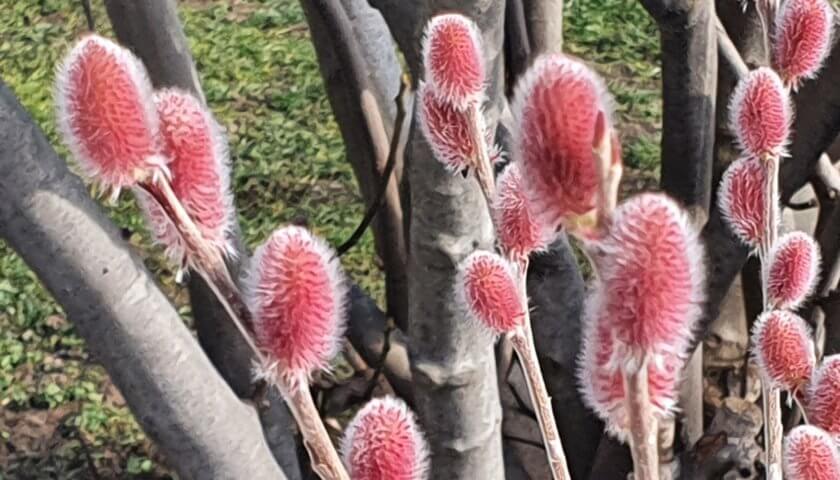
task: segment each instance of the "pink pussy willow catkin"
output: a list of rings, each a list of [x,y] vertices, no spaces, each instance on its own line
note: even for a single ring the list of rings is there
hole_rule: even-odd
[[[428,476],[428,447],[412,413],[403,401],[392,397],[384,397],[371,400],[360,410],[348,425],[341,443],[342,457],[352,480],[425,480]]]
[[[810,329],[804,320],[795,314],[780,309],[761,314],[754,326],[752,335],[753,353],[762,376],[773,387],[795,392],[805,387],[812,376],[816,361]]]
[[[782,236],[774,245],[769,256],[769,263],[767,284],[767,292],[770,303],[777,308],[795,310],[812,292],[815,286],[819,271],[820,259],[819,247],[812,237],[802,232],[791,232]]]
[[[98,35],[87,35],[74,46],[57,70],[55,93],[58,126],[64,140],[84,174],[117,196],[121,188],[129,187],[166,169],[166,160],[160,153],[159,128],[152,95],[152,87],[143,64],[128,50]]]
[[[516,128],[514,133],[513,160],[522,163],[522,174],[536,210],[546,225],[553,228],[570,217],[585,214],[594,208],[599,179],[593,147],[599,115],[606,115],[608,125],[612,102],[601,79],[582,62],[563,55],[545,55],[538,58],[517,85],[513,109]]]
[[[253,315],[256,341],[270,363],[264,367],[268,378],[281,381],[281,388],[298,388],[308,382],[313,372],[328,368],[330,360],[339,352],[346,321],[346,282],[335,253],[320,239],[302,227],[288,226],[277,230],[256,251],[247,281],[247,302]]]
[[[513,330],[523,324],[527,305],[523,305],[514,269],[507,260],[495,253],[476,251],[462,263],[458,282],[462,297],[471,314],[482,326],[496,336]]]
[[[777,14],[773,44],[773,61],[775,69],[779,72],[785,83],[795,89],[805,80],[816,76],[829,52],[833,36],[834,12],[830,4],[824,0],[784,0]]]
[[[835,480],[840,479],[840,457],[834,439],[824,431],[811,425],[802,425],[792,429],[785,439],[784,448],[784,472],[786,480]]]
[[[173,191],[199,230],[203,238],[222,253],[228,255],[235,253],[229,237],[235,215],[230,183],[229,153],[224,133],[211,114],[194,95],[179,90],[169,89],[155,93],[155,102],[159,120],[164,153],[170,161],[171,181]],[[138,192],[139,202],[151,224],[157,240],[166,247],[171,259],[180,265],[188,253],[176,230],[162,209],[145,194]]]

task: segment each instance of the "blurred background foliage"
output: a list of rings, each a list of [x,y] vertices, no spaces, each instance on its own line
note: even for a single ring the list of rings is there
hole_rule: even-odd
[[[239,217],[247,244],[252,248],[280,224],[303,220],[335,246],[348,237],[363,216],[363,206],[324,92],[302,11],[295,0],[188,0],[179,2],[183,22],[210,107],[227,130],[233,159],[233,180]],[[87,355],[83,341],[25,264],[0,239],[0,478],[92,478],[93,469],[104,478],[171,478],[101,367]],[[655,185],[658,167],[660,118],[658,40],[655,27],[635,0],[572,0],[566,8],[566,49],[592,63],[605,77],[616,99],[616,115],[622,134],[630,189]],[[86,30],[81,2],[65,0],[5,0],[0,18],[0,74],[37,121],[62,156],[68,156],[57,135],[53,115],[52,89],[55,67],[74,40]],[[188,324],[191,314],[185,290],[174,283],[173,273],[151,242],[130,196],[125,194],[117,204],[104,206],[177,306]],[[370,232],[342,261],[349,274],[379,301],[382,297],[382,279],[374,254]],[[111,36],[102,2],[93,1],[98,32]]]

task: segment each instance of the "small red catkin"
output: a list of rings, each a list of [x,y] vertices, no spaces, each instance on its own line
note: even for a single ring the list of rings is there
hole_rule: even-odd
[[[609,320],[604,316],[608,313],[603,309],[605,292],[603,283],[597,282],[592,295],[587,299],[581,356],[578,360],[578,381],[584,403],[596,413],[606,424],[608,432],[625,442],[629,435],[629,421],[625,400],[624,374],[625,359]],[[680,353],[665,352],[656,356],[653,361],[648,362],[648,389],[653,412],[658,419],[667,418],[672,415],[677,405],[680,374],[685,363],[686,341]]]
[[[806,401],[806,409],[809,422],[813,425],[823,429],[833,436],[835,440],[840,441],[840,355],[832,355],[823,359],[821,366],[817,369],[808,390]]]
[[[831,46],[834,15],[831,5],[826,0],[785,0],[781,5],[776,18],[773,47],[773,59],[775,68],[780,74],[785,83],[795,89],[805,80],[814,78],[822,66]]]
[[[704,301],[704,252],[699,239],[699,233],[686,214],[672,199],[662,194],[643,193],[630,198],[618,206],[604,236],[593,245],[596,253],[598,271],[606,294],[600,297],[601,303],[594,307],[598,317],[609,323],[617,344],[616,349],[624,358],[622,363],[631,370],[645,354],[656,362],[656,356],[664,354],[682,355],[685,344],[691,337],[702,312],[701,306]]]
[[[530,253],[544,249],[551,239],[552,233],[540,220],[533,207],[526,191],[521,172],[521,165],[517,162],[511,162],[498,178],[493,210],[495,227],[498,241],[503,251],[511,258],[520,260],[528,257]]]
[[[155,93],[155,102],[159,117],[164,152],[169,159],[173,191],[199,229],[203,238],[225,255],[231,255],[235,253],[229,237],[234,215],[233,200],[230,188],[230,174],[228,146],[222,129],[198,99],[186,92],[174,89],[168,89]],[[159,242],[166,247],[170,258],[180,265],[186,252],[182,242],[171,222],[157,204],[149,200],[146,195],[141,195],[139,202],[147,217]]]
[[[426,74],[425,81],[438,98],[459,111],[481,103],[485,85],[485,77],[481,44],[481,36],[476,24],[461,14],[444,14],[433,17],[429,22],[425,30],[422,48],[423,58]]]
[[[819,247],[812,237],[802,232],[791,232],[781,237],[773,247],[769,256],[768,284],[767,291],[770,303],[777,308],[789,310],[795,310],[813,291],[819,273],[820,259]]]
[[[436,159],[440,162],[451,172],[455,173],[465,171],[473,166],[478,153],[477,146],[474,141],[470,126],[470,120],[467,112],[459,110],[442,100],[429,88],[428,84],[422,83],[418,90],[420,107],[418,112],[419,122],[424,135],[432,149]]]
[[[732,130],[739,146],[746,156],[761,159],[771,156],[779,157],[785,154],[785,147],[789,139],[792,116],[789,96],[779,76],[770,68],[762,67],[748,73],[746,77],[739,81],[730,103],[730,121]]]
[[[324,241],[300,227],[288,226],[277,230],[257,249],[247,278],[246,301],[253,315],[256,342],[267,358],[269,365],[264,365],[262,374],[270,380],[279,381],[280,388],[295,390],[307,384],[313,372],[328,368],[330,360],[338,353],[346,322],[346,283],[337,257]]]
[[[810,329],[806,322],[796,314],[781,310],[775,310],[761,314],[754,326],[752,336],[753,354],[764,380],[774,387],[793,392],[797,392],[804,388],[810,380],[814,370],[816,361]]]
[[[808,414],[808,420],[811,424],[824,430],[840,442],[840,355],[832,355],[825,358],[811,381],[806,399],[806,410]]]
[[[605,115],[607,130],[611,129],[609,115],[613,103],[602,80],[581,62],[560,54],[540,56],[523,77],[516,89],[513,111],[516,124],[513,145],[513,160],[521,162],[523,176],[526,180],[531,198],[544,223],[552,229],[570,217],[585,214],[593,209],[599,184],[598,167],[593,153],[598,115]]]
[[[474,319],[493,334],[497,335],[512,331],[523,323],[527,306],[523,304],[519,294],[514,269],[508,261],[495,253],[476,251],[463,261],[458,281],[459,295]]]
[[[821,429],[810,425],[803,425],[793,428],[785,439],[784,448],[784,475],[787,480],[835,480],[840,479],[840,454],[834,440],[828,433]]]
[[[348,425],[341,443],[342,457],[352,480],[425,480],[428,476],[428,448],[425,440],[417,425],[414,415],[402,400],[391,397],[384,397],[371,400],[360,410]]]
[[[64,140],[85,175],[111,192],[115,199],[121,189],[132,186],[166,170],[166,159],[160,153],[159,127],[152,94],[152,87],[143,64],[130,51],[98,35],[87,35],[75,45],[58,68],[55,89],[57,124]]]
[[[761,162],[756,159],[745,157],[732,163],[724,174],[720,184],[718,197],[719,207],[724,219],[734,234],[745,244],[754,249],[760,245],[765,234],[764,229],[766,211],[765,202],[765,181],[767,173]]]

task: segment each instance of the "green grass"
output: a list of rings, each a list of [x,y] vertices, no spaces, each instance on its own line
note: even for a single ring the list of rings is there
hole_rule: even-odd
[[[655,25],[638,1],[628,0],[576,0],[566,4],[565,24],[566,50],[589,61],[604,77],[616,101],[616,113],[625,155],[626,165],[647,175],[653,173],[659,162],[659,132],[661,127],[659,38]]]
[[[180,1],[182,17],[210,107],[228,131],[234,163],[234,188],[245,241],[253,247],[279,225],[301,218],[334,245],[348,237],[364,212],[323,88],[307,31],[299,28],[305,18],[294,0],[244,0],[236,2],[208,1]],[[89,478],[87,453],[104,476],[140,476],[147,478],[166,478],[152,445],[147,441],[101,367],[88,358],[82,340],[24,263],[0,240],[0,473],[0,479],[37,474],[38,478]],[[567,6],[567,49],[591,62],[605,75],[617,101],[617,113],[629,166],[652,172],[658,163],[659,98],[658,93],[658,41],[654,27],[635,0],[576,0]],[[85,26],[79,3],[60,0],[23,0],[11,3],[0,17],[0,73],[38,122],[61,155],[67,157],[55,130],[51,89],[56,64]],[[189,323],[191,315],[184,291],[173,282],[171,271],[149,239],[132,201],[125,194],[118,205],[106,208],[116,224],[130,232],[130,239]],[[381,274],[374,264],[372,239],[369,234],[342,261],[352,278],[381,299]],[[95,2],[98,26],[108,24],[100,2]],[[30,436],[44,440],[33,447]],[[17,450],[13,457],[8,447],[12,442]]]

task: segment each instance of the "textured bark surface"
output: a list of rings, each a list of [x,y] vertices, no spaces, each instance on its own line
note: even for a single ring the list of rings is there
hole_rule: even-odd
[[[0,233],[35,272],[75,324],[94,357],[103,364],[142,427],[183,478],[285,478],[264,441],[255,410],[240,402],[209,362],[174,309],[137,258],[133,256],[116,229],[89,196],[79,177],[73,176],[8,88],[0,81]]]
[[[660,31],[662,59],[663,120],[661,161],[661,183],[663,189],[689,208],[697,208],[706,213],[710,200],[712,164],[715,134],[715,114],[718,62],[714,4],[707,0],[688,0],[673,3],[663,10],[662,2],[655,0],[642,0],[644,5],[656,20]]]
[[[517,79],[523,74],[529,65],[531,48],[524,8],[523,0],[509,0],[505,2],[506,7],[505,16],[505,37],[504,41],[506,70],[506,95],[512,95]]]
[[[454,285],[459,263],[474,249],[492,249],[492,229],[487,207],[475,179],[450,174],[434,159],[418,127],[412,129],[407,170],[412,205],[409,226],[410,352],[415,390],[415,407],[431,447],[431,478],[470,478],[491,480],[504,478],[504,472],[500,429],[501,415],[493,350],[489,340],[481,340],[467,320],[465,309],[456,301]],[[498,0],[461,1],[430,1],[419,7],[423,23],[432,14],[447,11],[458,11],[474,19],[482,32],[489,88],[487,109],[489,125],[496,125],[501,99],[503,21],[504,3]],[[413,52],[405,52],[414,73],[422,71],[417,61],[420,36],[412,41]],[[415,25],[410,31],[418,32],[423,28]]]
[[[383,312],[376,306],[375,302],[356,286],[352,286],[350,290],[350,316],[351,320],[348,326],[347,336],[351,343],[369,366],[375,370],[382,360],[385,349],[387,320]],[[398,395],[411,405],[413,401],[413,389],[409,362],[406,336],[402,331],[395,329],[390,334],[388,353],[384,358],[383,374]]]
[[[531,54],[536,55],[544,53],[561,53],[563,44],[563,0],[522,0],[524,8],[530,42]]]
[[[380,12],[370,6],[367,0],[340,0],[343,6],[367,68],[365,73],[371,84],[371,90],[378,100],[389,135],[391,134],[394,120],[396,116],[396,108],[394,100],[398,93],[401,80],[402,69],[397,56],[396,46],[389,30]]]
[[[114,31],[120,43],[134,51],[144,63],[155,88],[176,87],[190,92],[204,100],[203,92],[177,12],[175,2],[171,0],[152,0],[141,2],[126,0],[106,0],[106,9]],[[197,273],[189,276],[188,288],[199,342],[217,369],[239,397],[251,399],[255,393],[252,372],[252,351],[212,291]],[[294,421],[284,403],[275,399],[259,412],[268,442],[278,461],[291,480],[300,479],[300,467],[297,459]],[[238,255],[228,263],[235,279],[240,276],[249,258],[236,224],[234,231]]]

